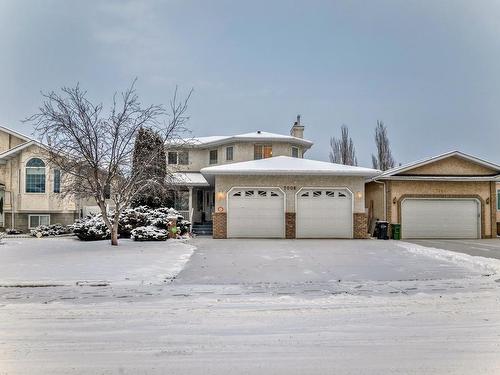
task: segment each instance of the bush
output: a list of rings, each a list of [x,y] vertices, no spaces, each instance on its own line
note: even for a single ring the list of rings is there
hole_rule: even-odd
[[[49,225],[42,225],[37,227],[29,233],[33,236],[40,237],[54,236],[59,235],[66,234],[70,233],[70,229],[67,227],[60,224],[53,224]]]
[[[99,215],[92,216],[82,219],[78,219],[70,228],[77,237],[81,240],[86,241],[90,241],[110,239],[111,234],[103,220],[101,214],[97,214]]]
[[[189,230],[191,223],[183,218],[177,211],[171,208],[164,208],[152,209],[146,206],[141,206],[124,210],[119,216],[118,231],[120,238],[126,238],[131,237],[135,240],[139,240],[143,241],[150,240],[165,240],[156,238],[163,238],[163,231],[167,235],[167,229],[170,222],[177,219],[177,232],[180,236],[186,234]],[[102,240],[110,238],[110,233],[103,220],[101,214],[77,220],[71,227],[76,236],[81,240]],[[135,229],[141,230],[134,232]]]
[[[133,229],[131,233],[131,238],[135,241],[163,241],[167,240],[168,236],[167,230],[158,228],[150,225],[151,226],[144,226]]]

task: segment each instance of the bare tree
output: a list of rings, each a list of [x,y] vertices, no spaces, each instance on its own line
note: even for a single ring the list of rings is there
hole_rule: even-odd
[[[333,136],[330,140],[330,152],[329,154],[330,162],[340,164],[348,165],[357,166],[357,161],[354,144],[352,138],[350,138],[349,133],[348,127],[346,125],[342,125],[341,130],[341,137],[338,139]]]
[[[389,140],[387,134],[387,129],[382,121],[377,121],[377,125],[375,131],[375,141],[377,149],[377,155],[372,155],[372,164],[374,169],[378,169],[384,171],[393,168],[395,165],[395,161],[392,155]]]
[[[133,168],[133,154],[136,135],[141,128],[149,128],[161,134],[164,142],[172,140],[185,130],[185,125],[189,118],[186,113],[192,89],[184,99],[179,100],[176,87],[168,112],[160,105],[143,106],[135,92],[135,79],[131,86],[121,95],[114,94],[110,112],[104,113],[103,104],[93,104],[87,97],[87,92],[80,89],[79,85],[73,88],[63,87],[60,92],[42,93],[43,101],[38,113],[26,120],[35,124],[35,132],[44,146],[45,153],[51,167],[61,171],[63,178],[63,194],[77,198],[94,198],[101,212],[103,219],[111,234],[111,245],[118,245],[118,220],[120,214],[143,189],[154,184],[162,184],[156,179],[148,178],[149,164],[153,163],[156,156],[153,152],[150,160],[142,159],[145,168]],[[113,206],[113,210],[107,210],[108,201]]]

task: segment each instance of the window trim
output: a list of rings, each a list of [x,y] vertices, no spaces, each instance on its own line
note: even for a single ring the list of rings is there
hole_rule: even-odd
[[[34,229],[41,225],[40,223],[40,219],[39,218],[39,222],[38,226],[31,226],[31,218],[34,217],[48,217],[48,224],[43,224],[46,225],[50,225],[50,214],[29,214],[28,217],[28,229]]]
[[[212,149],[210,150],[209,151],[209,165],[218,164],[218,149]],[[216,158],[214,159],[213,160],[211,156],[213,152],[215,152],[215,154]]]
[[[226,161],[234,161],[234,146],[227,146],[226,149]],[[228,151],[231,150],[231,158],[228,158]]]
[[[44,162],[41,158],[34,156],[36,157],[32,157],[26,161],[24,168],[24,193],[27,194],[46,194],[47,190],[47,167],[45,161]],[[43,168],[44,170],[43,177],[44,175],[44,180],[43,191],[28,191],[27,187],[28,179],[28,170],[31,169],[40,169]],[[43,167],[38,167],[28,166],[29,162],[34,159],[38,159],[39,160],[43,163]]]

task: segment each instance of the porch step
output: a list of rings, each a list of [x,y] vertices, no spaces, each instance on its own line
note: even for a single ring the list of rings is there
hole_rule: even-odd
[[[212,223],[205,223],[201,224],[193,224],[192,231],[194,234],[201,235],[213,235],[213,232]]]

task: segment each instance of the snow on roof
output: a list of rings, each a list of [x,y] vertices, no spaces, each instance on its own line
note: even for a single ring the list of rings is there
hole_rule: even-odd
[[[215,146],[221,144],[225,144],[237,141],[263,141],[286,142],[291,142],[303,145],[308,148],[312,146],[313,142],[308,140],[287,135],[258,131],[254,132],[246,133],[230,136],[217,136],[197,137],[172,140],[169,144],[180,145],[186,145],[202,147]]]
[[[207,175],[302,175],[325,175],[348,176],[357,176],[372,177],[378,175],[380,171],[368,168],[343,165],[320,161],[283,156],[222,165],[203,168],[201,172]]]
[[[174,185],[200,186],[209,186],[209,184],[205,178],[201,173],[189,172],[174,172],[171,179]]]
[[[404,165],[393,168],[384,172],[375,178],[380,178],[392,176],[424,165],[444,159],[450,157],[455,156],[473,162],[491,169],[495,171],[500,172],[500,165],[488,162],[484,160],[462,152],[457,150],[453,150],[436,156],[430,157],[416,161],[408,163]]]
[[[10,128],[0,125],[0,130],[17,137],[25,141],[29,141],[34,139],[30,137],[20,133]]]

